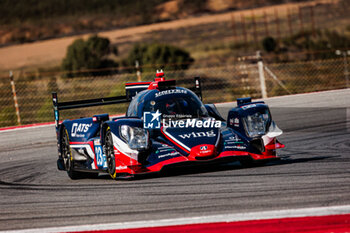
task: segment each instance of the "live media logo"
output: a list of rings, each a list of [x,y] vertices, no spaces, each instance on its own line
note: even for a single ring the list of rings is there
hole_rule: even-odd
[[[215,118],[211,118],[201,119],[191,118],[179,120],[174,120],[171,118],[167,118],[169,119],[163,119],[163,127],[168,128],[166,127],[177,128],[220,128],[222,122],[214,119]],[[144,128],[147,129],[160,129],[161,127],[161,114],[158,109],[156,112],[144,112],[143,119]]]
[[[144,128],[147,129],[160,129],[161,127],[161,117],[160,119],[161,113],[160,114],[158,109],[156,112],[144,112],[143,119]]]

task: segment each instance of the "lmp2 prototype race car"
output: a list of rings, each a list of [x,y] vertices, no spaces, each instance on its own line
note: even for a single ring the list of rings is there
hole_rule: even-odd
[[[203,104],[201,100],[201,83],[198,77],[194,79],[194,86],[192,90],[175,86],[175,80],[165,80],[164,73],[158,70],[155,80],[150,82],[125,83],[126,95],[122,96],[64,102],[58,102],[57,93],[52,93],[58,145],[58,156],[57,165],[59,170],[67,171],[69,178],[74,179],[96,176],[100,173],[109,173],[112,178],[131,178],[139,174],[158,172],[169,166],[176,166],[218,162],[238,161],[246,165],[278,159],[276,149],[285,147],[275,138],[283,133],[272,120],[270,110],[264,102],[251,102],[251,98],[243,98],[237,99],[237,107],[232,108],[228,113],[227,120],[222,119],[214,104]],[[111,104],[131,102],[124,117],[111,117],[107,114],[94,115],[93,117],[70,120],[65,120],[60,123],[59,116],[61,110]]]

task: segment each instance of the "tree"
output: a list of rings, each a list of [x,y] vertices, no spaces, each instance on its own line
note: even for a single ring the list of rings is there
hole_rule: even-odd
[[[323,29],[325,30],[317,30],[315,34],[311,31],[304,31],[302,34],[301,32],[283,40],[284,46],[289,47],[287,48],[291,50],[308,51],[312,51],[316,52],[311,54],[306,52],[305,60],[309,60],[311,56],[315,59],[326,59],[333,58],[337,57],[334,50],[340,49],[340,50],[348,48],[350,45],[350,38],[346,33],[341,34],[334,30]]]
[[[112,47],[108,38],[98,37],[97,35],[93,35],[85,41],[82,39],[77,39],[68,47],[66,56],[62,62],[62,69],[66,71],[70,71],[68,76],[72,77],[73,75],[72,71],[94,70],[99,69],[111,67],[117,67],[117,63],[112,60],[108,59],[107,56],[112,53],[117,54],[117,50],[116,47]],[[88,72],[84,72],[83,75],[102,75],[110,73],[110,71],[97,71]],[[80,76],[82,73],[79,72]]]
[[[129,53],[128,58],[124,61],[124,65],[130,66],[134,66],[136,60],[139,61],[140,65],[144,66],[144,70],[148,68],[154,70],[160,68],[164,68],[168,70],[187,69],[194,61],[194,60],[187,51],[184,50],[175,46],[163,44],[153,43],[155,44],[136,44]]]
[[[263,39],[262,44],[265,51],[269,53],[270,52],[276,51],[275,50],[277,46],[277,43],[275,39],[272,37],[267,37]]]

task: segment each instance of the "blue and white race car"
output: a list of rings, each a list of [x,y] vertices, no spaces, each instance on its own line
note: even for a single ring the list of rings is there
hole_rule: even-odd
[[[268,106],[262,101],[252,103],[251,98],[243,98],[237,99],[237,107],[232,108],[228,113],[227,120],[222,117],[213,104],[203,104],[201,100],[201,84],[199,78],[195,78],[195,84],[192,90],[175,86],[175,80],[165,80],[163,72],[157,72],[155,80],[150,82],[125,83],[126,95],[122,96],[65,102],[58,102],[57,93],[52,93],[58,145],[58,156],[57,165],[59,170],[67,171],[70,178],[74,179],[95,176],[99,173],[109,173],[112,178],[130,178],[136,175],[161,171],[165,167],[174,165],[178,166],[191,164],[214,162],[240,161],[244,165],[265,162],[277,158],[276,149],[285,147],[275,138],[283,133],[273,121]],[[91,117],[59,122],[59,110],[111,104],[125,103],[131,102],[124,117],[111,117],[107,114],[95,115]]]

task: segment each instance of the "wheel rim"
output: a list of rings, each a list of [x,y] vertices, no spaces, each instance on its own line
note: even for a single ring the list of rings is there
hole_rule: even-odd
[[[66,170],[69,171],[71,170],[71,163],[72,165],[71,158],[71,152],[69,144],[68,135],[67,137],[67,133],[65,130],[64,134],[61,145],[62,145],[62,156]]]
[[[108,171],[111,177],[114,178],[116,177],[115,160],[114,149],[113,145],[112,136],[110,131],[107,131],[105,141],[106,151],[107,163]]]

